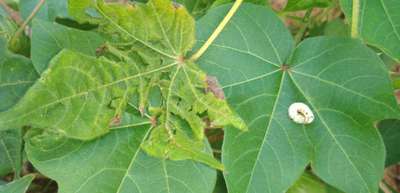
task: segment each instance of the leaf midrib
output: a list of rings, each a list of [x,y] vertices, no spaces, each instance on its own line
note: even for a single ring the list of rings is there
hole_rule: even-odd
[[[157,19],[158,24],[159,24],[163,35],[165,40],[167,41],[168,45],[175,55],[177,55],[177,53],[175,49],[172,45],[170,40],[166,34],[166,31],[163,24],[160,19],[160,16],[156,10],[156,8],[153,1],[149,1],[149,5],[150,3],[152,7],[155,12],[155,15]]]
[[[266,140],[269,134],[270,129],[273,118],[274,115],[279,102],[279,100],[283,86],[284,80],[287,72],[283,71],[278,92],[276,96],[276,97],[272,111],[270,115],[269,121],[267,127],[267,129],[264,135],[263,140],[259,148],[258,148],[259,150],[256,157],[255,162],[251,171],[251,173],[246,189],[245,193],[249,193],[250,187],[250,185],[253,179],[256,167],[257,164],[261,154],[261,152],[264,146],[265,143],[266,145]]]
[[[12,82],[2,83],[0,84],[0,88],[4,87],[13,86],[21,85],[26,84],[30,84],[35,82],[33,81],[15,81],[17,82]]]
[[[115,193],[120,193],[122,188],[123,183],[124,183],[126,178],[130,176],[129,173],[133,166],[140,151],[141,151],[141,147],[140,147],[144,142],[147,138],[149,134],[152,129],[152,127],[150,127],[146,132],[143,137],[142,141],[141,141],[139,146],[132,158],[130,163],[129,164],[127,169],[126,172],[121,180],[120,184],[118,186],[117,192]],[[132,180],[133,182],[133,179]]]
[[[100,12],[100,14],[110,22],[119,30],[127,35],[131,37],[142,44],[151,49],[157,52],[162,55],[166,56],[167,57],[175,60],[177,57],[178,56],[173,56],[151,45],[147,43],[144,40],[140,39],[134,35],[130,33],[117,23],[113,20],[101,10],[102,9],[98,6],[98,2],[99,1],[95,0],[95,5],[96,9]]]

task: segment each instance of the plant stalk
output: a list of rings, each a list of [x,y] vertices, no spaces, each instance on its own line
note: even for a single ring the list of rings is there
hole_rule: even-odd
[[[194,61],[201,57],[205,52],[208,48],[215,40],[223,30],[230,20],[234,15],[240,6],[242,4],[243,0],[236,0],[235,2],[227,14],[214,31],[211,35],[198,51],[196,51],[196,53],[191,56],[190,60]]]
[[[310,19],[313,9],[314,8],[311,8],[307,10],[302,21],[304,24],[296,35],[295,38],[296,43],[299,43],[303,38],[306,32],[308,27],[309,27],[311,22],[311,17]]]
[[[38,12],[42,6],[45,2],[47,0],[40,0],[37,5],[36,5],[31,13],[28,17],[21,25],[14,35],[12,39],[12,41],[16,40],[24,31],[27,26],[29,23]]]
[[[352,10],[352,14],[351,31],[351,37],[354,38],[358,38],[359,36],[359,25],[360,7],[360,0],[353,0]]]
[[[11,18],[12,19],[19,25],[22,25],[23,21],[20,16],[18,12],[12,9],[4,0],[0,0],[0,4]]]

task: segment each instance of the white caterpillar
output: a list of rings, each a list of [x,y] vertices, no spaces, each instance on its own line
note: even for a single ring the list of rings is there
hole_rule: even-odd
[[[288,110],[289,116],[295,123],[302,124],[308,124],[312,123],[314,119],[314,115],[310,108],[305,104],[300,102],[296,102],[296,103],[291,104]]]

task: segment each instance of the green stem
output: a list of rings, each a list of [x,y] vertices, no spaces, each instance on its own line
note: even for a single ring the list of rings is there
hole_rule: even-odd
[[[5,1],[6,0],[0,0],[0,4],[8,14],[18,25],[22,25],[23,21],[20,16],[19,13],[14,10],[9,6],[8,5]]]
[[[360,6],[360,0],[353,0],[352,11],[351,33],[351,37],[356,38],[358,38],[359,34],[359,24]]]
[[[16,41],[19,37],[24,31],[26,27],[27,27],[29,23],[38,12],[42,6],[45,2],[47,0],[40,0],[37,5],[36,5],[31,13],[28,17],[21,25],[14,35],[12,39],[12,42]]]
[[[201,57],[205,52],[208,48],[214,41],[219,35],[223,30],[230,20],[234,15],[239,8],[243,1],[244,0],[236,0],[227,14],[214,31],[208,39],[202,46],[199,50],[197,50],[195,54],[191,56],[190,60],[194,61]]]
[[[303,21],[304,24],[296,35],[295,37],[295,41],[298,43],[302,40],[305,34],[305,33],[311,22],[311,19],[310,19],[313,8],[309,8],[311,9],[308,9],[304,16]]]

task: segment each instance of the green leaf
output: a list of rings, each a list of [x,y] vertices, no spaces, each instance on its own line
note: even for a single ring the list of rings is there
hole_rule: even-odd
[[[77,20],[81,22],[88,22],[96,24],[100,24],[100,31],[109,35],[115,33],[115,37],[111,39],[127,46],[131,46],[147,56],[158,55],[168,60],[164,62],[177,62],[178,57],[183,57],[188,50],[190,50],[194,42],[194,23],[193,19],[186,10],[181,6],[172,4],[170,0],[152,0],[145,4],[139,3],[135,4],[129,3],[106,3],[101,0],[71,0],[69,3],[69,10],[72,16]]]
[[[8,109],[18,102],[25,93],[27,89],[31,86],[38,77],[38,76],[32,65],[30,60],[22,56],[14,54],[8,51],[6,46],[7,46],[6,40],[0,37],[0,102],[0,112]]]
[[[392,120],[387,120],[381,121],[378,125],[379,130],[383,138],[386,148],[386,164],[387,166],[395,164],[399,162],[400,162],[400,153],[399,149],[400,143],[399,139],[400,137],[400,120],[390,119]]]
[[[4,131],[0,132],[0,176],[6,175],[7,174],[11,172],[15,172],[17,177],[19,174],[20,169],[21,171],[22,159],[22,137],[21,130],[11,130],[9,131]]]
[[[310,29],[308,38],[309,37],[313,37],[325,35],[324,36],[346,37],[350,37],[350,26],[343,21],[343,19],[335,19],[331,21],[328,21],[320,25],[317,25]]]
[[[307,172],[305,172],[295,184],[295,185],[291,187],[287,193],[341,193],[340,191],[336,190],[318,179],[317,177]]]
[[[292,52],[294,44],[289,32],[273,12],[265,8],[248,4],[244,4],[235,15],[231,21],[198,62],[205,69],[212,75],[217,76],[227,96],[228,101],[245,121],[250,129],[245,133],[231,129],[226,129],[222,160],[226,169],[225,177],[230,192],[250,193],[257,192],[284,192],[293,184],[310,162],[316,174],[326,182],[345,192],[376,192],[383,173],[384,163],[384,146],[379,134],[373,126],[375,121],[400,116],[386,69],[375,53],[356,40],[324,37],[312,38],[303,42]],[[198,37],[200,46],[211,33],[230,6],[224,6],[212,10],[198,22]],[[288,117],[288,107],[295,102],[302,102],[308,105],[314,113],[315,118],[312,124],[306,125],[297,124]]]
[[[374,46],[380,49],[390,56],[400,62],[400,47],[398,46],[400,43],[400,16],[397,9],[399,2],[398,0],[382,0],[370,1],[360,0],[361,4],[360,6],[359,31],[362,38],[367,44]],[[352,13],[352,0],[340,0],[341,5],[349,21],[351,21]]]
[[[28,157],[32,162],[36,168],[47,176],[57,181],[59,186],[59,193],[86,193],[90,192],[103,193],[151,193],[158,192],[181,193],[185,192],[198,193],[211,193],[216,177],[216,171],[204,165],[191,161],[171,161],[150,157],[140,150],[140,144],[146,140],[146,135],[150,132],[149,123],[132,123],[118,128],[104,137],[91,141],[86,142],[68,139],[62,136],[56,134],[35,132],[30,132],[26,144]]]
[[[332,0],[288,0],[288,1],[285,8],[284,7],[284,11],[288,11],[288,12],[292,11],[296,11],[309,9],[315,7],[323,8],[326,7],[330,6],[332,4]]]
[[[221,94],[218,82],[209,77],[192,62],[185,60],[184,55],[192,48],[194,41],[194,21],[183,7],[176,6],[168,0],[154,0],[147,3],[137,5],[88,1],[70,0],[71,12],[74,16],[78,16],[82,22],[93,22],[99,24],[99,30],[108,40],[100,52],[101,57],[96,58],[72,51],[65,50],[58,54],[50,63],[49,67],[42,75],[39,81],[30,89],[22,100],[12,109],[0,115],[0,130],[27,125],[36,128],[46,129],[61,133],[70,138],[85,140],[95,139],[109,132],[110,125],[114,125],[125,110],[128,102],[133,98],[138,98],[137,107],[141,114],[156,121],[155,127],[165,129],[168,135],[167,142],[150,143],[151,146],[170,146],[164,150],[168,151],[173,147],[188,146],[187,141],[204,143],[204,131],[206,118],[210,126],[217,127],[231,125],[239,129],[246,130],[246,125],[231,109]],[[212,156],[202,154],[200,146],[192,145],[186,156],[180,152],[179,159],[195,159],[213,166],[217,165]],[[162,101],[159,105],[152,105],[148,103],[149,96],[153,96],[155,92],[161,95]],[[183,121],[190,126],[191,132],[186,140],[177,135],[187,128],[180,123]],[[150,152],[150,148],[146,148],[153,156],[168,158],[168,153],[157,151]],[[92,14],[86,15],[86,10],[94,10],[102,16],[93,18]]]
[[[6,39],[8,49],[13,52],[16,53],[24,55],[29,55],[30,44],[29,39],[26,35],[21,35],[17,38],[13,37],[16,32],[18,28],[18,25],[11,19],[7,16],[1,16],[0,14],[0,38],[2,38]]]
[[[95,56],[97,47],[98,49],[103,42],[103,40],[97,33],[78,30],[42,20],[37,19],[33,21],[32,28],[32,44],[31,55],[32,61],[37,71],[41,73],[47,68],[50,61],[53,57],[63,49],[67,49],[80,52],[87,55]]]
[[[25,193],[34,178],[34,176],[32,175],[28,175],[18,180],[12,182],[5,185],[1,185],[0,188],[0,193]]]
[[[218,172],[216,186],[215,184],[214,192],[212,193],[228,193],[227,190],[223,174],[220,172]]]
[[[204,148],[202,141],[194,141],[190,139],[187,135],[182,132],[178,131],[176,135],[174,143],[170,143],[168,133],[166,129],[161,127],[157,127],[159,128],[155,128],[149,140],[142,145],[143,149],[149,154],[156,157],[162,155],[167,158],[178,161],[190,159],[198,161],[209,165],[213,167],[218,169],[223,170],[223,165],[216,160],[208,153],[202,152]]]
[[[336,19],[329,22],[325,25],[323,34],[327,36],[333,36],[346,37],[350,37],[350,27],[344,23],[344,21],[340,19]]]
[[[7,14],[3,7],[0,7],[0,16],[7,16]]]
[[[5,39],[1,38],[0,39],[0,112],[5,111],[15,105],[25,93],[27,89],[31,86],[38,76],[31,63],[30,60],[22,56],[11,53],[6,48],[7,44]],[[21,129],[15,129],[17,130],[4,131],[0,131],[0,176],[4,175],[10,172],[15,172],[17,176],[21,168],[22,160],[21,156],[22,150]]]
[[[69,18],[67,6],[68,4],[67,0],[46,0],[46,2],[41,6],[39,11],[35,14],[35,18],[38,18],[44,20],[51,21],[55,21],[56,18]],[[20,12],[23,19],[27,19],[37,5],[40,1],[41,0],[20,0],[19,5]]]
[[[97,59],[71,51],[64,50],[52,60],[49,68],[43,73],[41,78],[32,86],[21,100],[10,110],[0,114],[1,129],[16,128],[27,125],[37,128],[42,128],[51,129],[63,133],[69,137],[80,139],[92,139],[108,132],[113,117],[118,117],[122,111],[120,107],[126,101],[118,101],[118,105],[117,109],[110,107],[110,102],[117,99],[124,99],[131,93],[134,83],[128,75],[134,74],[127,64],[121,64],[110,62],[104,59]]]

